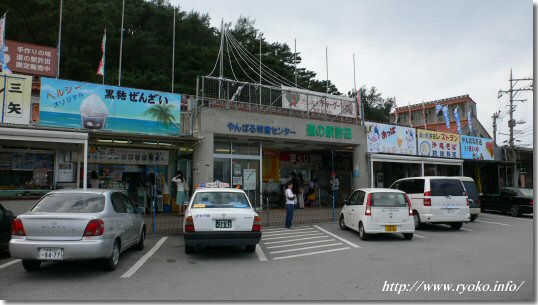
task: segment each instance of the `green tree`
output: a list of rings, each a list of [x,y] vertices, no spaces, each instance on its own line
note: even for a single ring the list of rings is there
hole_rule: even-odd
[[[378,89],[374,86],[368,89],[363,85],[358,91],[360,92],[361,100],[364,110],[364,121],[371,121],[383,123],[390,123],[390,113],[395,107],[394,98],[383,98],[381,93],[376,90]],[[356,98],[357,94],[355,90],[351,90],[353,91],[348,92],[348,96],[351,97]]]
[[[175,106],[171,104],[159,104],[153,106],[144,112],[144,115],[147,115],[160,122],[167,128],[171,125],[173,125],[178,128],[180,128],[175,119],[173,113]]]

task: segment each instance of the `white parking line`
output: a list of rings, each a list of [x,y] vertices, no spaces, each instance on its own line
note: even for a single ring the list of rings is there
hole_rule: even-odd
[[[326,247],[340,245],[342,245],[343,244],[339,242],[337,243],[329,244],[313,246],[306,247],[283,250],[269,252],[270,254],[274,254],[281,253],[297,251],[310,249]]]
[[[0,265],[0,269],[2,269],[11,265],[12,265],[21,261],[21,259],[18,259],[11,261],[7,263]]]
[[[294,227],[293,229],[281,228],[276,228],[264,229],[261,231],[266,232],[272,232],[285,231],[296,230],[306,228],[311,228],[311,226],[303,226],[299,227]]]
[[[316,225],[314,225],[314,227],[327,234],[344,242],[355,248],[359,248],[361,247],[341,237],[326,230]]]
[[[310,244],[324,242],[331,241],[335,241],[335,239],[331,238],[329,239],[315,241],[303,242],[298,243],[281,245],[275,246],[265,247],[268,249],[280,248],[287,247],[295,246],[300,245]]]
[[[315,232],[311,233],[307,233],[301,234],[301,233],[293,235],[285,236],[281,236],[265,238],[262,238],[262,240],[271,240],[284,239],[297,237],[312,236],[318,235],[322,235],[324,233],[318,232]]]
[[[267,261],[267,259],[263,251],[259,245],[256,245],[255,251],[260,261]]]
[[[168,236],[166,236],[162,238],[153,246],[154,247],[143,256],[126,272],[120,277],[124,278],[128,278],[134,274],[152,255],[154,255],[157,250],[161,247],[163,243],[167,240]]]
[[[425,239],[427,237],[419,235],[415,233],[414,234],[415,238],[416,237]]]
[[[501,225],[506,226],[510,226],[512,225],[501,223],[495,222],[485,221],[479,220],[475,220],[475,222],[486,223]]]
[[[490,216],[491,216],[495,218],[514,219],[528,221],[533,221],[533,218],[526,218],[514,217],[507,215],[501,215],[485,213],[481,213],[479,217],[483,218],[484,216],[486,219]]]
[[[339,251],[343,250],[352,249],[349,247],[343,247],[345,248],[340,248],[323,251],[313,252],[301,254],[292,255],[288,256],[277,257],[273,258],[274,260],[290,258],[297,257],[312,255],[324,253]]]
[[[317,236],[315,237],[311,237],[301,238],[289,240],[280,241],[268,242],[264,242],[265,245],[273,244],[284,243],[293,241],[297,241],[313,239],[326,238],[326,236]]]
[[[472,232],[473,232],[475,231],[470,229],[464,228],[460,228],[460,230]]]
[[[291,232],[282,233],[280,232],[261,234],[266,237],[277,236],[290,235],[300,233],[317,232],[317,230],[313,228],[309,228],[311,229],[304,229]]]

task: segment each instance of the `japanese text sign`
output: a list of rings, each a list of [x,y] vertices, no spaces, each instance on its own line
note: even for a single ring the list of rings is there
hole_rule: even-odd
[[[232,132],[253,134],[266,135],[287,136],[296,134],[296,131],[286,127],[282,126],[283,127],[276,126],[255,124],[249,123],[245,124],[234,122],[228,122],[227,125],[228,131]]]
[[[31,95],[32,77],[28,76],[13,74],[0,74],[0,107],[1,113],[0,122],[2,123],[19,124],[28,125],[29,123],[31,111]]]
[[[18,72],[35,75],[51,76],[52,77],[56,76],[57,66],[57,49],[49,47],[15,41],[10,40],[6,40],[5,57],[6,62],[9,69],[14,72]]]
[[[483,138],[477,137],[467,136],[461,135],[461,154],[463,159],[486,160],[494,160],[494,143],[492,139],[488,138]]]
[[[53,126],[73,128],[96,129],[150,134],[173,135],[179,135],[180,127],[181,95],[161,92],[79,82],[56,79],[42,78],[42,85],[40,101],[40,126]]]
[[[416,155],[416,144],[417,142],[415,129],[401,126],[369,122],[364,122],[367,130],[367,144],[368,152],[373,153],[403,154],[408,155]]]
[[[460,135],[458,134],[438,132],[429,130],[417,129],[417,134],[419,155],[444,158],[448,158],[452,159],[461,157],[460,150]]]
[[[342,96],[337,96],[326,94],[318,93],[310,91],[287,87],[282,86],[283,93],[282,98],[282,107],[285,108],[325,114],[355,118],[357,117],[357,102],[355,99]]]
[[[318,124],[318,125],[310,123],[306,125],[307,136],[312,137],[324,138],[345,139],[349,140],[352,139],[352,129],[347,127],[341,127],[330,125],[324,125]]]

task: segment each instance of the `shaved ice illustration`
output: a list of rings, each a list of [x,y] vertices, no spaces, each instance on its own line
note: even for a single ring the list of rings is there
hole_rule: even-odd
[[[98,95],[93,94],[87,97],[81,104],[80,109],[82,125],[83,128],[92,129],[103,129],[105,126],[108,114],[108,110],[106,105],[101,99]]]

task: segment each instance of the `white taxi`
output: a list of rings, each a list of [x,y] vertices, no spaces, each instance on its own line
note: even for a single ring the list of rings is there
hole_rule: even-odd
[[[364,240],[368,239],[369,234],[388,233],[402,233],[405,239],[410,240],[413,236],[415,230],[412,205],[406,193],[402,191],[392,189],[376,188],[357,189],[350,195],[349,199],[344,201],[344,205],[341,211],[339,223],[340,228],[344,230],[350,228],[359,232],[360,239]]]
[[[245,246],[247,252],[254,252],[256,246],[259,242],[262,234],[261,229],[261,219],[252,207],[248,198],[244,191],[240,189],[229,188],[229,184],[217,181],[209,183],[202,184],[195,191],[189,203],[185,213],[183,224],[183,228],[185,244],[185,253],[192,254],[197,246]]]

